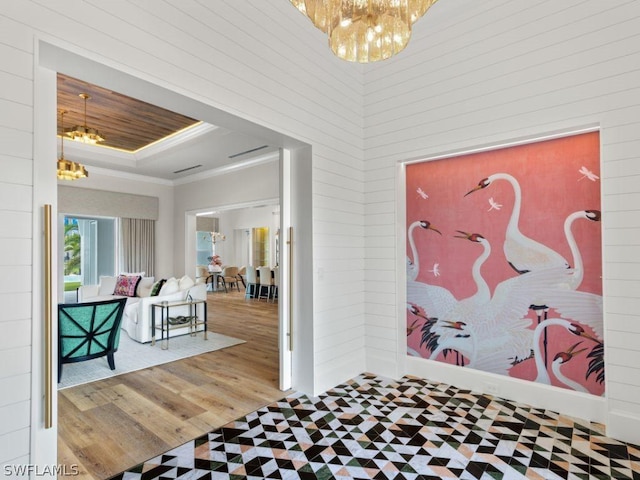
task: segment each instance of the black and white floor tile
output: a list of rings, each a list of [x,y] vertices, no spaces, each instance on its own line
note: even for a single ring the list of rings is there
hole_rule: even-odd
[[[118,475],[112,478],[117,480],[186,479],[471,479],[538,479],[542,480],[569,479],[640,479],[640,446],[623,443],[606,437],[603,426],[568,416],[415,378],[404,378],[398,382],[370,375],[363,375],[318,397],[295,395],[272,404]]]

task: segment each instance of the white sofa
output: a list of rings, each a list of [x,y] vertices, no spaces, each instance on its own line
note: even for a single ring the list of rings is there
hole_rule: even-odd
[[[189,277],[185,276],[180,279],[171,278],[167,280],[157,296],[150,296],[154,281],[154,277],[143,277],[136,290],[136,296],[124,297],[113,294],[118,277],[100,277],[100,283],[96,285],[81,286],[78,291],[78,299],[79,303],[86,302],[99,301],[116,298],[126,298],[127,301],[122,320],[122,329],[126,331],[130,338],[142,343],[146,343],[152,341],[151,305],[163,302],[178,302],[186,300],[189,295],[194,300],[207,300],[206,283],[195,283]],[[170,331],[170,337],[189,333],[189,328],[187,324],[183,327],[172,327]],[[170,308],[170,316],[188,315],[188,306]],[[160,308],[156,308],[156,340],[160,340]],[[199,304],[197,314],[201,320],[204,315],[204,305]],[[205,328],[203,324],[197,325],[197,331],[201,331]]]

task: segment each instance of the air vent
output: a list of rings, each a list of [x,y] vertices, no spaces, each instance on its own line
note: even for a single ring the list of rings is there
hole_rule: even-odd
[[[242,152],[231,155],[227,158],[231,159],[234,158],[250,153],[261,150],[268,147],[268,145],[265,145],[255,148]]]
[[[183,172],[202,167],[202,165],[198,164],[200,165],[196,165],[182,169],[178,170],[173,172],[174,174],[183,173]]]

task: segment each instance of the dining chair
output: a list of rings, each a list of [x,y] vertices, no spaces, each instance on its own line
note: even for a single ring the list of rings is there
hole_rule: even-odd
[[[280,281],[279,267],[277,266],[275,267],[274,267],[272,275],[273,275],[272,281],[271,294],[270,296],[272,301],[275,302],[279,292],[279,279]]]
[[[222,272],[218,276],[218,281],[222,282],[225,292],[228,292],[227,285],[231,286],[235,285],[239,292],[238,279],[238,268],[234,266],[227,266],[222,269]]]
[[[263,298],[267,300],[269,299],[272,286],[272,272],[270,267],[266,266],[262,266],[258,268],[258,278],[259,282],[258,291],[258,300]]]
[[[111,370],[115,369],[114,355],[118,348],[120,336],[120,327],[127,298],[118,298],[111,300],[84,303],[58,304],[58,383],[61,379],[63,364],[80,362],[106,356],[108,364]]]
[[[246,284],[245,280],[246,272],[246,266],[241,266],[238,271],[238,275],[237,273],[238,278],[242,283],[244,288],[246,289]]]
[[[250,298],[255,298],[257,294],[257,287],[258,283],[257,276],[257,269],[253,266],[246,266],[246,283],[245,298],[249,297]]]

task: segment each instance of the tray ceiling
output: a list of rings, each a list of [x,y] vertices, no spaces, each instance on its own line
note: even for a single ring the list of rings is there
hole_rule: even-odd
[[[68,128],[78,125],[84,125],[84,101],[79,95],[84,92],[92,97],[87,100],[87,115],[86,122],[89,127],[97,129],[106,140],[99,145],[133,152],[191,126],[198,124],[198,120],[144,102],[121,94],[62,74],[57,74],[57,107],[66,111],[64,117],[64,127]],[[63,129],[58,115],[58,134],[61,135]]]

